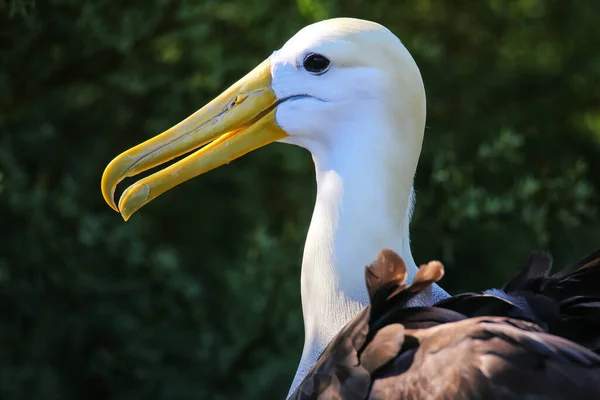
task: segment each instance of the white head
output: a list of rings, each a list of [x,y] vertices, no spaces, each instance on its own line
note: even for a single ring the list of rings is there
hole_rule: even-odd
[[[412,180],[420,152],[425,122],[425,94],[419,70],[410,54],[395,35],[386,28],[374,22],[347,18],[339,18],[316,23],[301,30],[270,57],[273,90],[279,99],[293,97],[278,106],[276,116],[277,123],[289,136],[282,141],[305,147],[314,154],[351,144],[370,147],[374,144],[381,144],[394,150],[389,153],[396,159],[401,158],[402,168],[398,172]],[[396,128],[391,132],[380,130],[378,126],[390,126]],[[369,120],[363,131],[355,129]],[[392,133],[391,137],[377,137],[388,133]],[[362,157],[374,156],[365,152]]]
[[[304,28],[251,72],[197,112],[169,130],[116,157],[105,170],[101,188],[106,201],[126,219],[148,202],[175,186],[274,141],[296,144],[310,150],[315,163],[318,188],[315,209],[305,248],[302,269],[302,296],[306,335],[305,349],[295,383],[299,381],[331,338],[368,301],[362,269],[384,248],[395,250],[406,260],[410,277],[417,271],[409,249],[408,225],[412,203],[412,184],[422,144],[425,120],[425,95],[422,80],[416,63],[397,37],[381,25],[363,20],[340,18],[320,22]],[[195,153],[131,185],[123,194],[118,209],[113,200],[116,185],[122,180],[199,148]]]

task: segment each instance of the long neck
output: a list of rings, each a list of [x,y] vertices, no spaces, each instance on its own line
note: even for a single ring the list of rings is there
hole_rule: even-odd
[[[410,250],[408,229],[412,202],[412,173],[390,177],[389,164],[372,158],[386,149],[365,149],[363,144],[348,140],[344,145],[336,144],[336,152],[332,153],[326,149],[311,149],[315,165],[318,189],[315,207],[305,246],[301,274],[301,292],[305,331],[305,343],[301,361],[290,391],[291,394],[329,342],[369,301],[364,278],[364,267],[370,263],[384,247],[392,249],[402,256],[406,263],[410,281],[415,276],[417,269]],[[430,291],[421,295],[411,305],[428,305],[448,295],[437,286]]]

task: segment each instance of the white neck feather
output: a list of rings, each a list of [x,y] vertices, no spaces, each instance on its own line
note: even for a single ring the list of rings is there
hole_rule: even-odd
[[[380,159],[390,152],[388,140],[363,140],[367,136],[356,126],[351,130],[358,133],[344,132],[344,140],[332,146],[303,143],[312,152],[315,165],[317,182],[317,198],[304,250],[301,275],[301,293],[305,330],[305,343],[299,367],[290,390],[291,394],[331,340],[369,301],[364,278],[364,267],[372,262],[382,248],[392,249],[402,256],[406,263],[410,282],[414,278],[417,268],[412,256],[409,243],[409,223],[413,197],[412,185],[415,166],[402,165],[407,162],[403,154],[394,154],[393,165]],[[429,305],[448,295],[436,285],[432,290],[422,294],[412,302],[411,306]]]

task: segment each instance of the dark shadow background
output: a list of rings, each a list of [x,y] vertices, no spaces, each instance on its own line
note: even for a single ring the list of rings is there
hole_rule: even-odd
[[[103,0],[0,0],[0,377],[0,399],[281,399],[287,392],[301,352],[303,335],[299,293],[299,266],[315,193],[312,161],[307,151],[283,145],[269,146],[161,196],[126,223],[102,201],[99,178],[108,162],[122,151],[158,133],[187,116],[255,66],[304,25],[332,16],[352,16],[374,20],[387,26],[401,38],[421,68],[428,95],[428,128],[416,181],[417,205],[412,225],[413,250],[418,263],[438,257],[448,266],[442,284],[452,293],[501,285],[536,247],[551,250],[558,265],[573,261],[599,245],[600,135],[600,1],[596,0],[484,0],[476,2],[417,0],[133,0],[126,2]]]

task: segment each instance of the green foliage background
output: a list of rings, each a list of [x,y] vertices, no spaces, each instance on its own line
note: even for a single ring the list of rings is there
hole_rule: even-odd
[[[307,151],[283,145],[269,146],[165,194],[125,223],[103,203],[99,186],[103,168],[118,153],[158,133],[186,117],[271,53],[304,25],[328,17],[351,16],[375,20],[387,26],[400,37],[419,63],[428,93],[428,127],[416,183],[417,207],[412,226],[413,249],[418,262],[439,257],[448,266],[444,286],[453,292],[498,286],[515,271],[531,248],[550,248],[558,265],[573,260],[596,247],[599,241],[600,145],[600,1],[596,0],[485,0],[474,2],[419,0],[133,0],[125,3],[105,0],[0,0],[0,383],[1,399],[281,399],[287,392],[301,352],[303,336],[299,292],[299,263],[315,196],[312,161]]]

